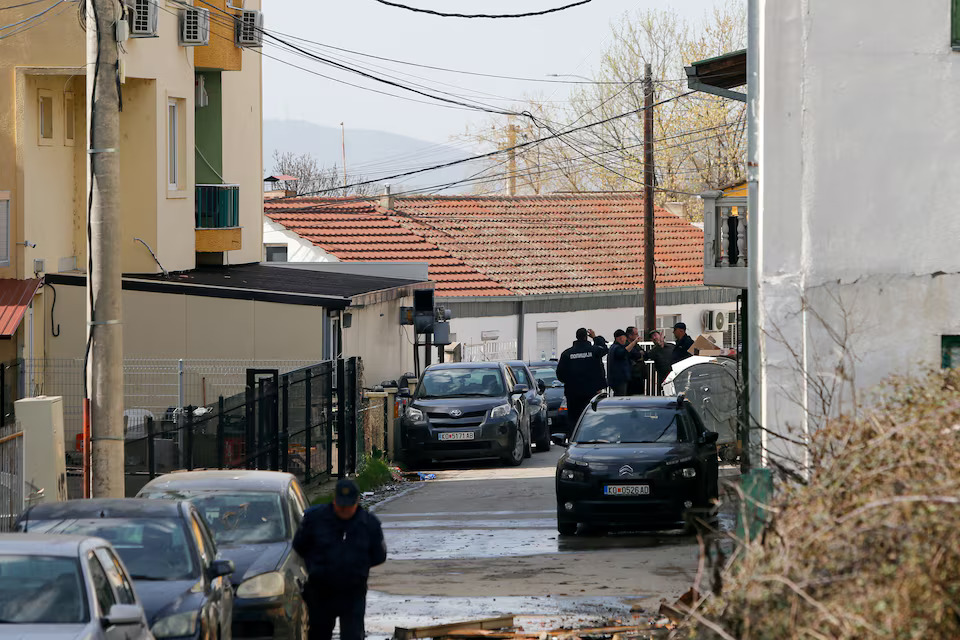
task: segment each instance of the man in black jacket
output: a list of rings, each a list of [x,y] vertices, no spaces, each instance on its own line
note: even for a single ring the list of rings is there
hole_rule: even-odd
[[[606,388],[607,384],[602,359],[608,352],[607,344],[604,338],[596,335],[594,331],[581,328],[576,331],[576,339],[571,347],[562,352],[557,368],[557,378],[564,383],[564,393],[567,401],[568,415],[567,432],[569,437],[583,411],[594,395]],[[593,340],[592,345],[588,338]]]
[[[674,345],[666,343],[660,331],[653,331],[649,333],[649,338],[655,345],[647,352],[646,357],[653,361],[657,379],[657,383],[656,390],[661,387],[665,379],[672,372],[673,352]],[[654,390],[654,395],[659,394],[659,391]]]
[[[676,363],[691,356],[689,349],[693,346],[694,342],[692,338],[686,333],[686,325],[682,322],[678,322],[673,326],[673,331],[676,343],[673,349],[672,358],[672,363]]]
[[[631,352],[636,347],[640,336],[634,336],[628,344],[628,333],[618,328],[614,334],[614,343],[610,346],[607,358],[608,380],[609,385],[613,390],[615,396],[624,396],[628,395],[633,372]]]
[[[308,579],[303,595],[309,611],[309,640],[330,640],[336,620],[340,619],[340,639],[345,640],[364,640],[364,620],[367,583],[370,568],[383,563],[387,554],[380,521],[358,505],[359,491],[355,482],[345,478],[337,481],[333,504],[310,508],[306,512],[293,541],[294,550],[304,559],[308,574]]]

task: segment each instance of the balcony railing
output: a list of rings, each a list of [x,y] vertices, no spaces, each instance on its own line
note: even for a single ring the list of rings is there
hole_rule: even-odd
[[[747,288],[747,226],[748,222],[747,197],[726,197],[720,192],[715,191],[702,194],[704,205],[704,284],[711,286],[723,286]]]
[[[195,190],[195,220],[197,229],[217,229],[234,228],[239,226],[239,185],[232,184],[197,184]]]

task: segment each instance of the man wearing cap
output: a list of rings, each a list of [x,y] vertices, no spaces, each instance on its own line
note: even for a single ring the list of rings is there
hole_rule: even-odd
[[[359,489],[353,481],[343,478],[336,483],[332,504],[307,509],[293,542],[293,548],[304,559],[309,577],[303,595],[309,611],[309,640],[330,640],[336,620],[340,620],[340,639],[345,640],[361,640],[365,637],[364,620],[367,584],[370,568],[384,563],[387,553],[380,522],[375,516],[358,505]]]
[[[614,343],[610,346],[607,358],[607,377],[609,385],[613,390],[615,396],[628,396],[628,387],[632,377],[631,352],[639,341],[639,335],[635,335],[628,344],[628,333],[618,328],[614,333]]]
[[[673,349],[672,358],[672,363],[676,363],[691,356],[689,349],[693,346],[694,342],[686,332],[686,325],[682,322],[678,322],[673,326],[673,331],[676,343]]]
[[[607,384],[602,358],[608,354],[608,347],[604,338],[598,335],[591,329],[581,328],[576,331],[576,339],[571,347],[563,351],[558,363],[556,373],[558,379],[564,383],[564,391],[568,408],[567,436],[571,434],[585,408],[596,394],[606,388]]]

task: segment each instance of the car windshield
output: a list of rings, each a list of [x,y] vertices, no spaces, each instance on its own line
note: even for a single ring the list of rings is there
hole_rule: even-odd
[[[5,555],[0,555],[0,624],[73,624],[89,622],[89,617],[85,587],[77,558],[39,555]]]
[[[539,366],[537,367],[531,367],[534,377],[539,380],[543,380],[546,386],[552,386],[555,382],[559,382],[556,376],[556,372],[555,368],[548,366]]]
[[[121,557],[133,579],[162,581],[191,579],[199,577],[196,564],[183,527],[179,519],[143,518],[97,518],[91,519],[48,520],[29,520],[29,532],[41,533],[71,534],[95,536],[110,541]]]
[[[437,398],[470,396],[493,397],[505,395],[503,379],[498,369],[490,368],[452,368],[431,370],[426,371],[416,391],[415,398]]]
[[[209,524],[218,545],[261,544],[289,539],[285,516],[282,510],[280,496],[275,493],[263,491],[240,492],[194,491],[171,490],[159,492],[143,492],[140,497],[159,498],[186,499],[193,503]]]
[[[510,368],[514,375],[518,383],[526,385],[530,387],[534,386],[531,380],[530,381],[525,369],[523,367],[515,366],[511,366]]]
[[[643,407],[617,407],[605,408],[601,407],[596,411],[585,411],[572,441],[579,443],[631,443],[678,442],[677,410],[673,409],[666,409]]]

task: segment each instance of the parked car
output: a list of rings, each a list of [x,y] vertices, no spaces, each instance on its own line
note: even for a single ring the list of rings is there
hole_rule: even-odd
[[[544,382],[545,389],[544,396],[546,407],[547,425],[549,433],[567,433],[568,426],[567,421],[567,415],[564,392],[564,384],[556,377],[557,361],[540,361],[528,363],[529,368],[536,379]]]
[[[414,393],[401,418],[401,442],[407,463],[414,466],[428,459],[450,459],[500,457],[508,464],[516,466],[531,455],[530,423],[526,403],[527,386],[518,382],[509,367],[504,362],[434,364],[425,369]]]
[[[99,537],[111,542],[127,568],[144,608],[153,635],[160,639],[180,638],[230,640],[232,627],[233,590],[228,576],[234,571],[233,563],[219,557],[212,533],[197,509],[187,501],[166,501],[131,498],[116,499],[70,500],[64,502],[39,504],[28,509],[18,518],[17,529],[24,532],[86,535]]]
[[[686,513],[692,509],[710,509],[711,501],[718,496],[718,476],[717,433],[707,430],[698,414],[683,396],[669,397],[628,396],[611,398],[601,394],[585,409],[570,439],[569,447],[558,462],[556,474],[557,517],[559,533],[568,535],[575,533],[579,522],[602,527],[625,527],[663,529],[685,522]]]
[[[293,551],[292,541],[308,503],[296,477],[288,473],[269,471],[227,470],[175,472],[155,478],[140,490],[137,497],[189,500],[207,520],[221,553],[236,565],[232,579],[235,589],[233,612],[233,637],[238,638],[269,638],[279,640],[307,640],[308,613],[300,593],[307,575],[303,560]]]
[[[86,640],[111,640],[115,638],[134,640],[153,640],[143,609],[131,584],[131,578],[109,542],[96,537],[34,534],[0,534],[0,637],[21,639],[82,638]]]
[[[545,382],[537,379],[525,361],[515,360],[507,363],[518,382],[529,387],[526,394],[527,406],[530,417],[531,438],[538,451],[549,451],[551,447],[551,433],[549,429],[545,395],[546,389]]]

